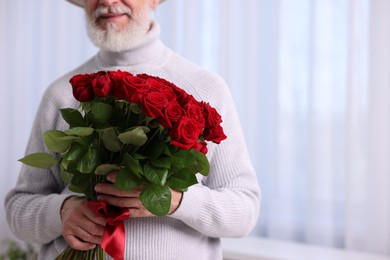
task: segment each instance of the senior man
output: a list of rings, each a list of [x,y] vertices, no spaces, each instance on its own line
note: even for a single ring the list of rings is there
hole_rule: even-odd
[[[201,68],[176,54],[160,41],[160,26],[152,17],[152,12],[162,0],[68,0],[85,9],[88,34],[91,40],[100,50],[96,55],[79,67],[63,76],[48,87],[41,101],[34,123],[26,154],[46,151],[42,136],[43,132],[50,129],[66,130],[68,126],[60,117],[58,109],[68,107],[77,108],[78,104],[72,95],[69,79],[75,74],[96,72],[102,70],[121,70],[136,74],[145,73],[163,78],[176,84],[193,95],[196,99],[207,101],[215,107],[222,116],[224,129],[228,138],[219,145],[209,144],[208,158],[211,166],[209,176],[201,179],[200,183],[191,187],[184,193],[172,190],[172,200],[169,215],[162,217],[154,216],[143,207],[139,199],[139,189],[124,192],[118,190],[110,183],[96,185],[96,189],[110,205],[120,205],[130,211],[131,218],[125,221],[126,238],[125,243],[124,259],[139,260],[165,259],[210,260],[222,259],[220,237],[241,237],[249,233],[255,224],[258,216],[260,192],[252,165],[250,161],[233,101],[228,88],[220,77]],[[6,211],[8,223],[17,237],[28,242],[42,244],[38,259],[54,259],[68,246],[80,250],[88,250],[100,244],[106,220],[95,215],[88,207],[86,199],[71,192],[61,180],[59,168],[54,167],[46,170],[22,166],[17,184],[6,197]],[[115,173],[109,173],[109,179],[115,179]]]

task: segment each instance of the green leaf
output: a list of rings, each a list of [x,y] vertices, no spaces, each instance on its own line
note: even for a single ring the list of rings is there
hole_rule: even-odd
[[[85,147],[87,147],[93,143],[97,138],[95,135],[89,135],[91,136],[86,136],[77,138],[76,142]]]
[[[49,130],[45,132],[44,131],[43,138],[44,136],[44,141],[46,145],[51,151],[55,152],[62,153],[69,149],[70,146],[73,141],[73,137],[69,138],[64,132],[57,130]]]
[[[93,198],[94,188],[92,185],[92,176],[89,174],[74,174],[72,178],[71,183],[69,187],[70,190],[79,193],[83,193],[85,194],[87,198],[91,199]]]
[[[177,152],[172,154],[172,166],[177,169],[181,169],[185,167],[196,166],[197,164],[197,160],[196,160],[194,155],[188,150],[187,150],[182,149]]]
[[[143,174],[147,180],[151,182],[152,183],[162,186],[165,185],[168,175],[168,169],[164,168],[158,168],[153,166],[149,163],[146,163],[144,166],[143,170]]]
[[[71,128],[74,127],[84,127],[87,125],[82,115],[78,110],[71,108],[67,108],[63,109],[60,109],[60,112],[64,120],[69,124]]]
[[[148,158],[148,157],[137,153],[133,155],[134,159],[139,160],[144,160]]]
[[[173,189],[179,190],[183,190],[197,183],[198,183],[195,173],[190,170],[186,168],[184,168],[170,176],[167,181],[167,185]]]
[[[70,191],[77,193],[83,193],[84,191],[84,187],[80,187],[73,184],[70,184],[68,188],[69,188]]]
[[[132,156],[128,154],[126,154],[123,156],[122,165],[123,165],[133,174],[139,177],[140,177],[139,173],[141,169],[140,166],[139,161]]]
[[[172,158],[168,157],[158,157],[160,158],[151,159],[150,162],[152,166],[160,168],[169,169],[170,169],[172,162]]]
[[[58,160],[56,159],[51,155],[47,153],[35,153],[28,155],[25,157],[18,160],[19,161],[23,163],[32,167],[41,168],[49,168],[58,163]]]
[[[131,190],[143,184],[142,180],[141,180],[130,172],[128,169],[129,168],[124,168],[117,174],[114,186],[118,189],[123,190]]]
[[[81,109],[86,113],[89,113],[91,110],[91,103],[89,102],[81,102],[80,105]]]
[[[94,131],[94,129],[89,127],[76,127],[69,130],[63,132],[67,135],[78,136],[82,137],[91,135]]]
[[[64,136],[58,137],[58,140],[62,142],[69,141],[78,141],[82,138],[81,137],[73,136],[69,136],[68,135]]]
[[[150,132],[150,128],[146,126],[140,125],[142,126],[134,126],[129,128],[128,130],[141,129],[145,132],[143,133],[148,133]]]
[[[200,173],[205,176],[207,176],[210,170],[210,165],[207,157],[201,152],[194,149],[190,149],[191,152],[194,156],[197,162],[197,164],[195,167],[196,171]]]
[[[147,145],[145,145],[145,149],[142,154],[150,158],[155,158],[159,157],[162,153],[166,145],[163,141],[163,138],[160,138],[160,137],[157,133],[154,137],[149,140]]]
[[[74,160],[70,161],[62,159],[61,162],[61,167],[63,167],[66,171],[71,172],[77,172],[77,164]]]
[[[73,174],[68,172],[69,171],[67,171],[62,167],[61,166],[61,171],[60,173],[62,181],[66,184],[70,184],[73,176]]]
[[[95,169],[99,164],[100,163],[98,151],[96,149],[92,148],[90,148],[84,156],[78,161],[77,166],[77,170],[82,173],[87,174],[94,172]]]
[[[122,143],[126,144],[130,144],[136,146],[141,146],[147,142],[148,138],[145,132],[145,131],[144,127],[137,127],[133,129],[125,132],[118,135],[118,138]]]
[[[114,112],[114,110],[112,106],[108,104],[99,102],[93,102],[91,106],[91,110],[90,112],[95,120],[97,120],[101,122],[106,122],[110,119]]]
[[[171,151],[170,151],[168,146],[166,145],[164,145],[163,150],[163,154],[169,156],[167,157],[172,157],[172,155]]]
[[[98,130],[98,132],[105,146],[109,151],[114,152],[118,152],[122,150],[122,146],[123,146],[121,142],[118,138],[118,135],[115,129],[115,128],[112,127],[101,130]]]
[[[75,142],[71,144],[71,146],[67,152],[63,154],[63,159],[67,161],[79,160],[87,151],[87,149],[82,145],[79,143]]]
[[[115,164],[100,164],[95,170],[95,174],[98,175],[105,175],[113,171],[120,171],[122,169],[119,165]]]
[[[164,216],[168,214],[170,208],[171,202],[171,193],[169,187],[165,185],[166,186],[161,186],[152,184],[148,184],[145,188],[140,195],[140,199],[142,203],[147,210],[153,214],[157,216]]]
[[[130,105],[130,109],[133,113],[137,114],[141,114],[143,112],[142,110],[142,106],[140,104],[136,103],[131,103]]]

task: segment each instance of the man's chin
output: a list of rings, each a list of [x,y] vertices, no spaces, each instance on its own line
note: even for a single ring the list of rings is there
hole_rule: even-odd
[[[115,52],[120,52],[127,51],[135,47],[134,44],[133,45],[131,41],[125,41],[123,40],[119,37],[107,36],[106,38],[98,39],[92,37],[92,39],[90,36],[90,39],[95,46],[100,49],[104,51]]]
[[[105,18],[106,19],[101,18],[96,20],[95,22],[95,26],[104,31],[113,30],[119,32],[123,30],[127,27],[129,23],[128,16],[122,16],[124,17]]]
[[[147,29],[143,28],[127,28],[119,30],[112,24],[107,24],[107,29],[102,29],[97,25],[89,22],[87,28],[87,32],[90,39],[95,46],[105,51],[116,52],[120,52],[129,50],[137,46],[139,46],[145,37]]]

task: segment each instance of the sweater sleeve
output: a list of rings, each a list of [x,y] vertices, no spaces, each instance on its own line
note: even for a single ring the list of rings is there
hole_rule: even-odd
[[[64,185],[61,181],[59,171],[56,166],[49,169],[40,169],[22,165],[18,180],[16,186],[7,195],[5,201],[5,207],[7,220],[12,231],[18,238],[31,243],[45,244],[53,240],[57,237],[61,235],[61,227],[60,210],[63,202],[70,194],[61,194],[65,189]],[[56,103],[50,95],[50,91],[46,91],[37,112],[26,151],[26,154],[41,152],[49,152],[45,147],[42,135],[44,131],[55,128],[58,122],[59,112],[55,103]]]
[[[221,79],[220,84],[223,89],[219,88],[216,106],[222,117],[223,121],[222,125],[228,138],[218,145],[214,144],[209,144],[210,147],[208,155],[211,167],[209,175],[199,184],[191,187],[184,193],[181,205],[171,216],[182,221],[191,227],[209,237],[238,237],[247,235],[252,229],[257,221],[260,203],[260,191],[254,170],[250,161],[243,134],[231,95],[224,83]]]

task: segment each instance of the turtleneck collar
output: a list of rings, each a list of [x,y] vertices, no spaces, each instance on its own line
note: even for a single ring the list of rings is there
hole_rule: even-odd
[[[160,65],[164,60],[166,53],[166,49],[164,45],[160,40],[160,26],[157,22],[153,21],[151,27],[143,41],[137,46],[129,50],[121,52],[112,52],[100,50],[96,57],[96,60],[99,67],[103,69],[110,69],[117,68],[115,69],[125,68],[129,70],[135,71],[140,70],[146,70]]]

